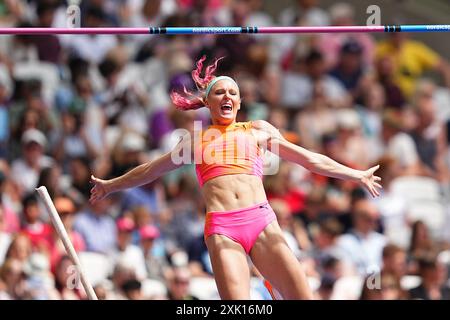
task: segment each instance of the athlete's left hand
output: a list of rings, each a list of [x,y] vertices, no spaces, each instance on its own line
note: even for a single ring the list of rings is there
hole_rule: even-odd
[[[373,197],[379,196],[379,190],[377,189],[382,189],[382,187],[378,182],[382,179],[374,174],[377,169],[381,166],[377,165],[365,171],[362,171],[362,173],[361,177],[359,181],[360,185],[361,185],[368,190]]]

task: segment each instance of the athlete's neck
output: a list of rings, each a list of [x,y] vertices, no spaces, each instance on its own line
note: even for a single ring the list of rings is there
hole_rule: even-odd
[[[231,122],[227,123],[220,122],[216,120],[212,119],[211,121],[213,126],[218,126],[227,127],[232,125],[236,123],[236,119],[233,119]]]

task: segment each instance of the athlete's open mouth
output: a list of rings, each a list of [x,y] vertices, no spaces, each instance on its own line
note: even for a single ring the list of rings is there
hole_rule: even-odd
[[[226,103],[221,106],[221,110],[226,111],[230,111],[234,108],[232,108],[232,104],[227,102],[228,103]]]

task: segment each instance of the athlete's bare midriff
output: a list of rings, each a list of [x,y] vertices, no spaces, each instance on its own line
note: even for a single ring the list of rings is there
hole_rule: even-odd
[[[231,175],[218,176],[206,182],[203,186],[202,191],[204,198],[207,212],[216,211],[227,211],[245,208],[263,202],[267,200],[265,192],[261,178],[252,175],[242,174],[235,174]]]

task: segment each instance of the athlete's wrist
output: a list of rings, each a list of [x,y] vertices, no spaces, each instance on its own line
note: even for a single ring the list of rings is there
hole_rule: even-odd
[[[358,170],[352,170],[354,171],[353,175],[354,175],[353,181],[360,183],[361,183],[364,177],[364,171]]]
[[[119,190],[118,189],[114,180],[116,180],[117,179],[112,179],[110,180],[105,180],[104,185],[103,184],[104,188],[106,194],[110,194],[115,192]]]

